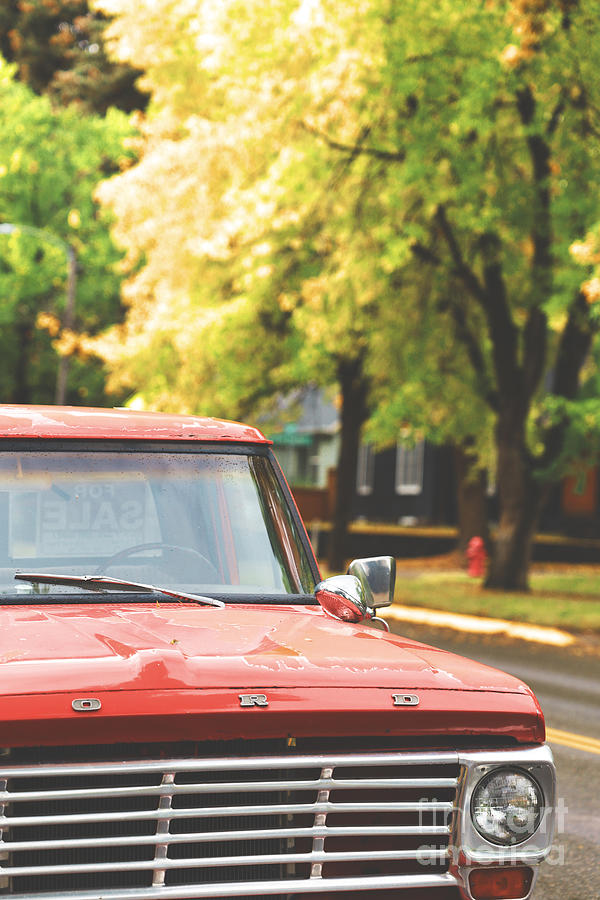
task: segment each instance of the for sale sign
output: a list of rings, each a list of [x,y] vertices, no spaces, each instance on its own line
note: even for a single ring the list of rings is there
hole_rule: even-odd
[[[29,519],[30,547],[35,534],[35,551],[30,555],[38,557],[105,557],[131,546],[157,539],[157,523],[152,497],[145,482],[92,481],[79,483],[61,480],[53,484],[51,489],[39,493],[15,495],[10,518],[21,526],[14,531],[23,531],[23,516]]]

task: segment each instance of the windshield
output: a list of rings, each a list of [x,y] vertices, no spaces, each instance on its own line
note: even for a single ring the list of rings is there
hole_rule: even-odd
[[[35,586],[13,580],[17,571],[65,575],[99,575],[196,592],[236,595],[275,595],[306,594],[314,591],[314,578],[298,530],[269,459],[258,455],[200,452],[93,451],[38,449],[0,452],[0,594],[55,593],[73,592],[77,588],[44,584]]]

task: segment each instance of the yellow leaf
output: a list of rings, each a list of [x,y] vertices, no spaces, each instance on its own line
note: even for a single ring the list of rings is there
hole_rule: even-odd
[[[68,223],[71,228],[76,229],[80,227],[81,221],[81,217],[79,211],[76,209],[71,209],[68,214]]]

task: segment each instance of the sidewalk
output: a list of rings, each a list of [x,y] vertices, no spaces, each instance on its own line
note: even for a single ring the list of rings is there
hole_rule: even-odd
[[[600,654],[600,633],[565,625],[558,621],[541,625],[524,614],[522,621],[515,615],[501,617],[475,612],[462,612],[457,602],[456,608],[435,608],[435,599],[425,605],[419,605],[419,591],[415,590],[415,606],[411,600],[410,583],[424,577],[439,576],[440,580],[451,582],[466,575],[457,554],[449,554],[437,557],[402,559],[397,561],[396,597],[401,596],[393,605],[380,611],[380,615],[391,623],[446,629],[476,636],[499,636],[509,640],[517,639],[558,648],[567,648]],[[595,607],[600,605],[600,564],[535,563],[531,570],[531,576],[575,576],[583,574],[593,587],[594,594],[571,595],[567,603],[582,601]],[[471,591],[480,584],[481,579],[469,579],[462,590]],[[546,596],[538,590],[520,602],[539,599],[542,604]],[[493,611],[494,604],[501,607],[505,595],[499,594],[497,605],[490,596],[489,612]],[[548,600],[561,597],[561,590],[547,592]],[[597,579],[598,591],[594,587]],[[437,589],[432,585],[433,593]]]
[[[578,643],[578,638],[572,633],[551,627],[539,626],[507,620],[468,615],[420,607],[410,607],[396,604],[379,611],[380,617],[390,620],[439,628],[446,628],[476,634],[503,634],[511,638],[516,638],[559,647],[565,647]]]

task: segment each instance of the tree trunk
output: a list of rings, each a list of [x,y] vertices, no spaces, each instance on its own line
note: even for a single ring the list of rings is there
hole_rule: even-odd
[[[367,384],[363,369],[363,361],[360,357],[354,360],[344,361],[338,365],[338,378],[342,396],[341,417],[341,440],[337,468],[337,486],[333,522],[329,545],[328,564],[332,572],[339,572],[344,569],[347,552],[347,532],[352,510],[352,504],[355,492],[358,456],[361,429],[367,417]]]
[[[454,462],[457,486],[458,538],[458,550],[464,556],[470,539],[477,536],[482,538],[488,551],[490,550],[490,541],[486,493],[487,479],[485,471],[480,468],[476,468],[475,460],[469,447],[466,443],[460,446],[456,446],[454,450]]]
[[[499,522],[485,587],[494,589],[528,591],[528,573],[534,536],[543,500],[543,486],[534,476],[525,440],[525,416],[500,413],[497,427],[497,449],[498,453],[497,488],[500,511]]]
[[[18,404],[29,404],[31,400],[31,391],[28,379],[29,373],[29,361],[31,354],[31,349],[33,330],[29,319],[19,317],[15,326],[15,331],[17,350],[14,371],[14,388],[12,402]]]

